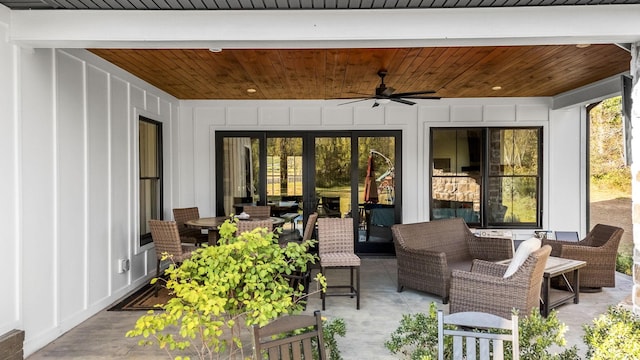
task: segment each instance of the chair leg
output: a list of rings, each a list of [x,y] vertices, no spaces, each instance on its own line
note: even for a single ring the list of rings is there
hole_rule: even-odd
[[[160,268],[160,259],[157,259],[156,274],[156,279],[154,295],[156,298],[158,295],[159,288],[160,282],[159,284]]]
[[[360,266],[356,267],[356,292],[357,306],[357,310],[361,309],[360,308]]]
[[[321,291],[322,306],[322,310],[324,311],[325,310],[325,306],[326,290],[325,291]],[[321,272],[324,276],[326,273],[325,268],[323,267],[321,267]]]

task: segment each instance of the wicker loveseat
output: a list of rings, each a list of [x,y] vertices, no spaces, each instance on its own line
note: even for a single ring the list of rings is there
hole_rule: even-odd
[[[473,258],[491,261],[507,259],[513,257],[513,243],[511,239],[501,238],[477,237],[470,231],[463,219],[459,218],[454,218],[410,224],[397,224],[392,226],[392,233],[397,258],[398,276],[398,292],[402,291],[404,287],[439,295],[445,305],[448,301],[452,269],[470,271]]]

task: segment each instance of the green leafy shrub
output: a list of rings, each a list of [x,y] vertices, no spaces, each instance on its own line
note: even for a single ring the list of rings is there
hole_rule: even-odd
[[[189,353],[195,353],[200,359],[227,358],[245,358],[241,336],[244,331],[247,335],[251,326],[255,324],[263,325],[283,314],[299,312],[304,308],[302,302],[295,302],[293,298],[304,299],[303,288],[291,289],[287,275],[299,270],[305,271],[308,264],[316,261],[318,256],[308,253],[309,248],[315,244],[315,240],[306,241],[300,244],[291,241],[285,248],[279,246],[276,235],[266,229],[258,229],[235,236],[236,223],[228,220],[219,229],[220,236],[219,245],[200,248],[195,251],[190,259],[177,266],[172,263],[164,273],[169,277],[165,285],[174,295],[158,312],[151,311],[138,319],[134,329],[127,332],[126,337],[142,336],[139,345],[149,345],[155,342],[171,356],[175,352],[189,349]],[[323,290],[326,286],[325,279],[319,274],[316,279]],[[175,359],[188,359],[189,357],[175,356]]]
[[[628,275],[632,275],[633,263],[634,263],[632,255],[617,254],[616,261],[616,271]]]
[[[525,360],[573,360],[578,359],[576,346],[564,350],[566,343],[564,336],[567,330],[566,325],[558,321],[556,312],[552,311],[547,318],[542,317],[537,309],[533,309],[530,315],[526,317],[519,317],[519,331],[520,359]],[[385,342],[385,347],[394,354],[401,355],[404,359],[419,360],[428,360],[437,359],[438,343],[438,337],[437,306],[433,301],[430,305],[428,314],[419,313],[410,315],[403,315],[400,325],[391,335],[391,339]],[[445,358],[450,358],[452,351],[452,339],[448,336],[445,340]],[[505,359],[512,359],[511,344],[505,343]],[[553,346],[562,351],[556,354],[551,352]]]
[[[605,360],[640,359],[640,317],[632,312],[621,307],[617,306],[609,306],[607,312],[594,319],[592,325],[584,325],[584,340],[587,346],[587,358],[594,360]]]
[[[323,322],[323,338],[329,359],[334,360],[343,360],[337,343],[336,336],[344,337],[346,334],[346,326],[344,320],[341,318],[335,318],[335,319],[328,321]]]

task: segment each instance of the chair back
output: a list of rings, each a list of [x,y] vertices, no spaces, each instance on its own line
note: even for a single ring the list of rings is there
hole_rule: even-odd
[[[604,246],[613,248],[617,251],[622,235],[624,231],[622,228],[603,224],[596,224],[590,232],[586,236],[584,240],[582,241],[585,245],[593,247],[602,247]]]
[[[323,254],[334,253],[345,253],[354,254],[354,239],[353,218],[317,218],[318,228],[319,254],[322,259]]]
[[[159,220],[152,219],[148,221],[151,232],[152,240],[155,246],[156,255],[159,260],[164,252],[165,252],[175,257],[180,257],[183,253],[183,249],[177,224],[175,221]]]
[[[270,217],[271,215],[271,207],[269,206],[244,206],[243,209],[244,212],[250,215],[250,217]]]
[[[241,220],[237,223],[237,227],[236,236],[245,232],[250,232],[256,228],[267,228],[271,232],[273,227],[273,222],[269,219],[267,220],[260,220],[256,221],[248,220]]]
[[[304,229],[304,232],[302,240],[309,240],[312,238],[314,229],[315,229],[315,225],[318,218],[318,214],[319,213],[315,212],[311,214],[310,214],[307,221],[306,225]]]
[[[315,342],[319,360],[326,360],[327,358],[324,343],[322,325],[322,321],[320,311],[316,310],[313,315],[298,315],[282,316],[263,326],[254,325],[252,329],[253,335],[253,345],[254,349],[253,360],[260,360],[267,359],[274,360],[292,360],[313,359],[313,339]],[[303,330],[307,330],[297,334],[294,333],[295,330]],[[311,326],[312,330],[308,330]]]
[[[188,208],[174,208],[173,211],[174,219],[179,227],[177,228],[182,228],[186,226],[185,223],[190,220],[200,219],[198,207],[190,207]]]
[[[518,315],[512,315],[510,320],[492,314],[480,312],[461,312],[445,316],[441,309],[438,313],[438,360],[445,360],[445,337],[453,337],[453,347],[451,356],[447,356],[447,359],[460,360],[464,359],[495,360],[504,360],[505,348],[505,342],[512,342],[512,360],[519,360],[519,342]],[[478,329],[485,330],[478,333]]]

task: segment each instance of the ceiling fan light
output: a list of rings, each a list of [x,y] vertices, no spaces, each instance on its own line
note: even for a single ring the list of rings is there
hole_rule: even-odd
[[[377,103],[382,105],[390,103],[390,99],[377,99],[376,101]]]

